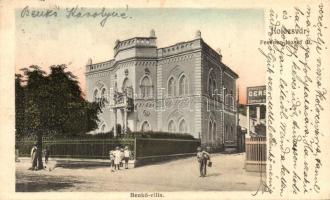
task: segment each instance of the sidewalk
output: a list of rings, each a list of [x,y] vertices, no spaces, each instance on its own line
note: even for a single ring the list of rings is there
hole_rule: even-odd
[[[96,192],[119,191],[249,191],[253,192],[257,189],[260,179],[259,173],[247,172],[243,169],[244,165],[244,154],[217,154],[212,156],[213,167],[209,168],[207,177],[203,178],[199,177],[199,173],[198,164],[195,157],[188,158],[165,162],[136,168],[132,168],[127,170],[123,169],[115,172],[111,172],[110,168],[101,164],[107,164],[106,161],[90,161],[98,165],[76,165],[77,167],[72,167],[74,163],[89,163],[80,159],[66,160],[61,159],[50,162],[68,163],[67,165],[57,166],[51,171],[44,170],[38,171],[33,171],[27,170],[26,166],[29,166],[29,162],[18,162],[16,165],[16,173],[17,181],[16,185],[17,191],[85,191]]]
[[[60,167],[65,165],[67,167],[72,166],[73,168],[76,167],[88,167],[93,166],[97,167],[97,166],[101,167],[101,166],[105,167],[106,166],[110,166],[110,160],[108,159],[90,159],[72,158],[49,158],[49,162],[50,164],[55,166],[56,163],[56,167]],[[31,162],[29,157],[20,157],[18,158],[19,162],[27,163],[29,163]],[[134,166],[135,160],[129,160],[129,168],[134,168]],[[44,159],[43,157],[43,161],[44,163]]]

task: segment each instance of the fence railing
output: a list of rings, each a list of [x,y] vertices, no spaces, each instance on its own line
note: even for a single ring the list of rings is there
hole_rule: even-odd
[[[75,139],[71,140],[56,140],[52,141],[48,140],[43,141],[43,149],[48,148],[51,157],[57,157],[78,158],[101,159],[109,159],[109,150],[114,150],[117,146],[122,147],[128,146],[132,150],[135,148],[135,139]],[[16,147],[19,151],[20,156],[30,156],[30,151],[35,141],[16,141]],[[130,158],[134,159],[135,153],[133,150]]]
[[[131,152],[131,159],[139,162],[139,164],[162,160],[171,158],[191,155],[195,153],[197,148],[200,144],[200,140],[174,139],[144,138],[124,138],[120,139],[82,139],[60,140],[52,140],[54,141],[47,140],[43,141],[43,149],[48,148],[51,157],[77,158],[98,159],[109,159],[109,151],[114,150],[116,146],[123,147],[128,146]],[[30,151],[35,141],[16,141],[16,148],[19,152],[19,156],[30,156]]]
[[[266,167],[266,137],[252,137],[250,138],[246,138],[245,142],[246,152],[245,167],[247,171],[265,171]]]

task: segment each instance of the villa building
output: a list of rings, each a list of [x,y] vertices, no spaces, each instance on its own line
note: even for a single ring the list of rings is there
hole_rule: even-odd
[[[203,41],[200,31],[197,31],[194,39],[186,42],[180,42],[167,47],[158,48],[155,31],[151,30],[149,37],[135,37],[121,41],[117,40],[114,46],[114,58],[104,62],[94,64],[90,58],[86,66],[87,97],[89,101],[98,101],[102,103],[103,111],[100,115],[99,129],[94,132],[106,132],[113,130],[116,135],[118,129],[113,129],[116,124],[120,124],[122,135],[129,131],[158,131],[178,133],[188,133],[201,140],[202,144],[220,148],[227,142],[236,142],[238,117],[236,87],[237,74],[222,62],[222,55]]]

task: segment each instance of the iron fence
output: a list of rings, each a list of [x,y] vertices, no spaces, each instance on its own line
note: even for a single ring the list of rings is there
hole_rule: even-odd
[[[195,153],[197,148],[200,144],[200,140],[175,139],[145,138],[122,138],[118,139],[81,139],[59,140],[43,140],[43,149],[48,148],[51,157],[68,158],[76,158],[99,159],[109,159],[109,150],[113,150],[117,147],[123,147],[128,146],[131,152],[131,159],[140,161],[152,158],[153,161],[174,157],[191,155]],[[30,156],[30,151],[35,141],[16,141],[16,148],[21,156]]]
[[[79,158],[83,158],[98,159],[96,158],[105,159],[109,159],[109,150],[113,150],[117,147],[123,147],[128,146],[132,153],[131,154],[133,160],[135,157],[135,139],[130,139],[124,138],[126,139],[83,139],[61,140],[52,140],[54,141],[47,140],[43,141],[43,149],[48,148],[51,157],[56,157]],[[30,156],[30,151],[35,141],[17,141],[16,144],[16,149],[18,149],[20,156]]]

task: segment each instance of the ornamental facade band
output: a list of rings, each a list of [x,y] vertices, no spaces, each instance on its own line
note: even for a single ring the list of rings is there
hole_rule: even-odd
[[[158,131],[178,133],[187,133],[192,135],[196,138],[200,138],[203,146],[209,146],[215,149],[222,149],[226,143],[236,143],[238,119],[236,82],[238,75],[222,62],[222,57],[220,50],[216,51],[203,41],[200,31],[197,31],[194,39],[186,42],[180,42],[170,46],[161,48],[157,48],[157,38],[154,30],[150,30],[150,37],[137,37],[115,42],[113,59],[99,63],[94,63],[89,59],[86,68],[87,97],[89,101],[97,101],[101,103],[103,111],[100,115],[99,126],[95,133],[114,131],[114,135],[125,134],[130,131]],[[121,129],[114,128],[116,124]]]

